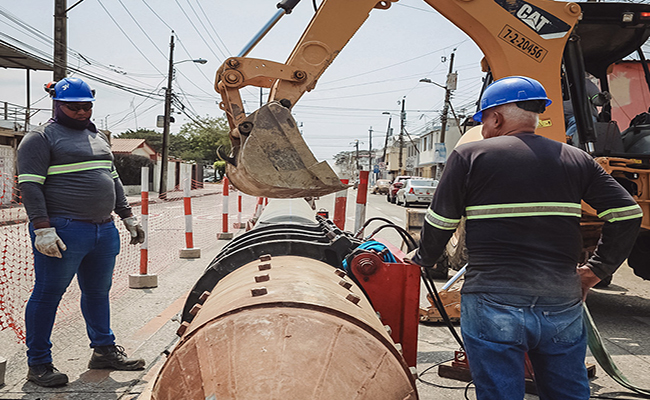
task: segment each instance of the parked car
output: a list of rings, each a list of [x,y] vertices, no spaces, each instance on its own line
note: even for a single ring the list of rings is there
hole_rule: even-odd
[[[403,186],[397,191],[396,198],[396,204],[408,207],[412,204],[422,203],[429,204],[438,185],[438,180],[430,179],[410,179],[406,180]]]
[[[371,193],[374,194],[387,194],[390,188],[390,181],[386,179],[378,179],[371,189]]]
[[[387,201],[391,203],[395,203],[396,197],[395,197],[397,192],[402,186],[405,180],[409,179],[412,177],[410,176],[398,176],[392,181],[391,185],[387,194]]]

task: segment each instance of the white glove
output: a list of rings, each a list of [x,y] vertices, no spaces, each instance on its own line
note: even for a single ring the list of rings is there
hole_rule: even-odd
[[[130,244],[140,244],[144,242],[145,238],[145,233],[141,225],[135,216],[132,216],[127,218],[121,219],[127,229],[131,235],[131,239]]]
[[[62,258],[59,248],[64,251],[68,248],[56,233],[55,227],[49,227],[47,228],[36,229],[34,232],[36,236],[34,244],[35,247],[38,251],[47,256],[52,257]]]

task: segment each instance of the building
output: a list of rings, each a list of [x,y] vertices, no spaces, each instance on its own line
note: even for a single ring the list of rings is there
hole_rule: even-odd
[[[154,149],[146,143],[145,139],[133,139],[111,138],[111,144],[112,152],[115,154],[127,154],[143,156],[152,160],[153,161],[157,161],[159,157]]]
[[[0,99],[0,147],[0,183],[1,187],[0,204],[5,205],[11,203],[16,195],[16,186],[15,182],[16,170],[16,149],[21,139],[30,128],[30,118],[38,112],[48,112],[48,110],[31,109],[30,88],[30,70],[42,70],[51,71],[53,67],[51,62],[26,52],[0,39],[0,68],[22,69],[26,71],[26,105],[24,106],[9,103]]]
[[[440,137],[440,125],[433,125],[429,131],[417,137],[408,137],[406,134],[403,139],[402,160],[400,168],[400,149],[399,139],[394,136],[390,138],[388,146],[386,149],[386,170],[382,177],[391,180],[400,175],[410,175],[436,178],[439,166],[446,163],[447,155],[456,145],[462,134],[456,119],[449,119],[446,129],[445,140],[445,144],[439,143]]]
[[[440,141],[440,132],[441,126],[433,126],[432,130],[421,135],[419,139],[421,144],[416,171],[416,175],[426,177],[434,178],[439,177],[438,169],[446,163],[447,156],[454,148],[460,139],[462,134],[456,119],[450,118],[447,124],[445,136],[445,141],[444,146]]]

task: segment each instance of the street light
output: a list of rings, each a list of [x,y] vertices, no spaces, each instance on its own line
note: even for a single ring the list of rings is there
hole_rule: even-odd
[[[439,84],[433,81],[428,78],[423,78],[419,80],[419,82],[428,83],[434,84],[435,85],[444,89],[447,89],[447,87]]]
[[[185,62],[189,62],[189,61],[200,64],[206,64],[208,61],[206,59],[202,59],[201,58],[197,59],[188,59],[172,63],[175,65]]]
[[[168,157],[169,137],[171,113],[172,83],[174,72],[174,65],[189,61],[200,64],[204,64],[208,61],[200,58],[184,60],[174,63],[173,59],[174,41],[174,32],[172,31],[170,42],[169,64],[168,67],[167,86],[165,90],[164,118],[162,144],[162,154],[160,180],[159,191],[159,198],[165,199],[166,197],[168,172]]]

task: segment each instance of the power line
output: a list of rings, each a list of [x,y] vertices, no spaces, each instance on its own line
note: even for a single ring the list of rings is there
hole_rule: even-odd
[[[165,60],[167,56],[164,51],[163,52],[142,27],[142,23],[141,25],[135,18],[130,11],[124,4],[122,0],[118,0],[120,4],[131,18],[136,25],[150,42],[158,51],[163,57]]]
[[[106,8],[103,4],[101,0],[97,0],[97,1],[107,14],[109,17],[123,34],[126,38],[133,46],[152,67],[162,75],[165,74],[159,70],[156,66],[139,48],[122,28],[118,22],[114,18]]]
[[[192,11],[203,28],[207,34],[208,36],[222,55],[224,60],[225,59],[229,57],[228,56],[220,47],[216,42],[203,22],[203,21],[198,14],[192,5],[190,1],[191,0],[187,0],[189,6]]]
[[[181,11],[192,27],[196,32],[201,39],[208,48],[210,52],[214,55],[217,60],[221,58],[212,50],[212,46],[209,45],[190,17],[187,14],[182,6],[178,0],[175,0],[175,2],[178,6]]]
[[[205,18],[212,29],[216,36],[219,40],[228,54],[232,54],[221,38],[219,34],[218,34],[211,21],[211,18],[209,18],[200,3],[199,0],[196,0],[197,4],[201,10]]]

